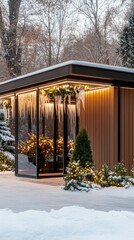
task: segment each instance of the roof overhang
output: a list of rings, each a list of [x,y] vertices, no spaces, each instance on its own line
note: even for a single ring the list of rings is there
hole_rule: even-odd
[[[0,83],[0,94],[10,93],[11,92],[15,92],[22,89],[37,87],[41,85],[49,84],[55,82],[64,81],[62,80],[67,79],[71,81],[75,80],[83,82],[85,81],[88,82],[106,84],[117,86],[121,86],[134,87],[134,69],[125,68],[93,63],[86,62],[80,61],[70,61],[59,64],[49,67],[45,68],[41,70],[24,75],[4,82]]]

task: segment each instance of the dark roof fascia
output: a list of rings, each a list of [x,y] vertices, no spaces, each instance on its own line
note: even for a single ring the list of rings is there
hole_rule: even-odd
[[[24,75],[17,78],[6,81],[0,84],[0,94],[10,93],[11,92],[15,92],[19,90],[37,86],[44,84],[50,83],[55,81],[62,80],[66,78],[71,78],[75,80],[80,79],[83,81],[89,81],[101,83],[106,83],[117,86],[115,85],[134,87],[134,73],[133,69],[128,69],[120,67],[116,67],[105,65],[99,64],[89,63],[78,61],[69,61],[62,64],[58,64],[41,70],[34,73]]]
[[[134,72],[130,72],[128,68],[128,71],[129,72],[121,70],[124,69],[120,67],[120,71],[115,69],[107,69],[109,68],[105,69],[99,67],[87,66],[82,66],[74,64],[72,64],[72,73],[75,77],[75,75],[93,78],[98,80],[94,80],[96,81],[101,82],[107,83],[106,82],[110,83],[114,85],[119,85],[117,84],[124,85],[125,85],[129,83],[130,86],[134,84]]]
[[[23,76],[19,78],[8,80],[10,81],[5,81],[5,84],[3,81],[3,84],[0,84],[0,94],[3,94],[18,91],[16,90],[21,90],[32,87],[36,87],[42,84],[46,84],[49,83],[60,80],[64,79],[67,75],[68,76],[71,71],[70,68],[72,66],[68,65],[66,66],[60,67],[56,69],[57,68],[43,72],[36,73],[31,75],[27,75],[23,77]]]

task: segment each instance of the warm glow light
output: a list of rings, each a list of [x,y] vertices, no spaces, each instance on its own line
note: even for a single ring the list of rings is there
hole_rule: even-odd
[[[26,93],[35,94],[37,89],[38,88],[34,89],[36,88],[32,89],[33,88],[22,91],[16,93],[17,97],[19,95],[28,94]]]
[[[126,87],[121,87],[121,89],[125,89],[134,90],[134,88]]]
[[[30,93],[25,94],[27,93],[19,94],[18,96],[18,100],[19,112],[20,116],[24,116],[25,117],[26,110],[25,112],[26,108],[28,110],[26,111],[31,113],[31,117],[34,117],[35,119],[36,113],[36,101],[35,103],[36,97],[35,99],[36,95],[36,92],[28,92]]]
[[[110,87],[104,87],[106,88],[102,88],[98,89],[98,88],[92,90],[86,91],[86,94],[94,92],[98,92],[102,91],[109,90]]]
[[[52,120],[54,113],[54,104],[52,103],[44,103],[45,109],[45,116],[48,120],[49,116]]]
[[[8,95],[4,95],[0,96],[0,99],[3,99],[13,97],[15,96],[15,94],[12,94]]]
[[[45,85],[41,87],[40,86],[40,90],[45,88],[46,89],[51,88],[49,87],[53,87],[57,88],[60,87],[60,86],[64,88],[67,84],[68,86],[70,85],[74,86],[77,85],[86,86],[84,87],[88,89],[85,91],[87,91],[91,88],[92,90],[93,86],[96,86],[95,90],[96,89],[98,85],[98,88],[106,88],[110,86],[108,85],[100,84],[87,82],[79,81],[66,80],[66,81],[54,83],[48,84],[45,86]]]

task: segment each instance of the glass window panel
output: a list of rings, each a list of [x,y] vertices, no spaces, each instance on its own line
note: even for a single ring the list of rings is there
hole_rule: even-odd
[[[33,176],[36,176],[36,112],[36,92],[29,92],[31,93],[26,93],[18,95],[18,174]]]
[[[39,101],[39,154],[38,158],[39,166],[39,174],[40,176],[46,174],[53,173],[54,171],[54,104],[53,100],[48,103],[46,103],[44,95],[43,96],[40,92]]]
[[[56,128],[57,132],[57,139],[56,143],[57,141],[56,148],[56,171],[60,173],[63,173],[63,104],[60,104],[59,102],[57,109],[57,130]]]
[[[67,133],[68,149],[68,156],[70,159],[73,152],[75,139],[76,139],[76,105],[72,103],[73,104],[68,104],[67,107]]]

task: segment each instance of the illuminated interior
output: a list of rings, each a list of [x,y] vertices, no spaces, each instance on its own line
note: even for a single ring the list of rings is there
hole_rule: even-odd
[[[42,86],[39,88],[35,88],[22,91],[18,91],[12,95],[6,95],[1,98],[0,108],[3,113],[3,119],[8,122],[12,132],[15,136],[15,115],[15,107],[17,116],[16,121],[17,155],[17,174],[25,176],[40,177],[50,175],[62,175],[65,170],[66,165],[72,153],[77,133],[78,133],[80,109],[85,103],[85,93],[99,90],[107,89],[110,85],[105,85],[76,81],[68,81],[66,80],[62,82],[49,84]],[[15,106],[15,97],[17,100],[17,105]]]

